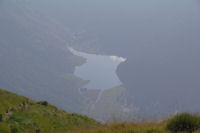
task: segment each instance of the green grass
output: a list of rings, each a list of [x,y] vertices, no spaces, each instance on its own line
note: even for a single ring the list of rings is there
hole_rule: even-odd
[[[162,122],[158,123],[151,122],[151,123],[146,122],[140,123],[121,123],[115,122],[111,124],[107,124],[101,125],[97,127],[88,129],[82,129],[76,128],[78,129],[74,131],[70,131],[66,133],[172,133],[166,129],[167,120]],[[197,131],[193,133],[200,133],[200,130]],[[183,133],[181,132],[176,132],[179,133]],[[185,133],[187,132],[182,132]]]
[[[0,123],[0,133],[11,133],[12,130],[16,130],[17,133],[36,133],[36,131],[40,131],[42,133],[54,133],[72,130],[77,127],[82,128],[90,128],[94,126],[99,125],[98,124],[95,120],[91,119],[86,116],[75,114],[71,114],[59,109],[54,106],[50,105],[45,105],[45,106],[27,98],[14,94],[4,90],[0,90],[0,114],[4,115],[3,116],[3,120]]]

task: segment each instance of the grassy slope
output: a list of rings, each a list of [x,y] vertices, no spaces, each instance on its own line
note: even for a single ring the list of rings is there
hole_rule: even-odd
[[[92,128],[86,131],[77,130],[73,133],[84,133],[82,132],[87,133],[169,133],[169,132],[165,130],[165,123],[139,123],[141,124],[137,123],[116,123],[118,122],[110,124],[102,125],[96,128]]]
[[[88,129],[86,130],[78,129],[74,131],[68,133],[170,133],[166,128],[167,121],[165,121],[163,122],[158,123],[154,122],[148,123],[144,122],[140,123],[116,123],[101,125],[97,127]],[[193,133],[200,133],[200,130],[197,131]]]
[[[100,124],[86,116],[75,114],[71,114],[64,111],[58,109],[54,106],[50,105],[46,106],[39,104],[36,102],[27,98],[5,91],[0,89],[0,115],[3,114],[3,121],[0,117],[0,133],[170,133],[165,129],[166,125],[166,121],[158,123],[152,123],[154,122],[148,123],[144,122],[138,123],[120,123],[114,122],[111,124]],[[15,129],[18,132],[14,132]],[[195,132],[199,133],[200,131]]]
[[[3,116],[3,120],[0,124],[0,133],[11,133],[11,130],[17,130],[17,133],[36,133],[37,130],[40,130],[41,133],[59,133],[65,131],[73,130],[75,127],[84,128],[92,127],[96,125],[99,125],[94,120],[89,118],[86,116],[84,116],[76,114],[70,114],[51,105],[46,106],[39,104],[38,104],[34,101],[24,97],[2,90],[0,90],[0,112]]]

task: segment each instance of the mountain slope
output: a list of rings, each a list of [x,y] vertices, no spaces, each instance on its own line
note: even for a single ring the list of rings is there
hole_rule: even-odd
[[[98,125],[98,123],[92,119],[91,119],[86,116],[84,116],[76,114],[71,114],[59,109],[54,106],[50,105],[46,102],[36,102],[30,99],[0,89],[0,133],[51,133],[55,133],[59,132],[72,130],[75,128],[81,128],[92,127],[96,125]]]

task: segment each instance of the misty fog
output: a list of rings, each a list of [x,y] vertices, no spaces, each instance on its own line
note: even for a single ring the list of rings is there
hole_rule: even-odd
[[[176,111],[190,111],[195,112],[200,110],[199,102],[200,84],[200,14],[200,2],[196,0],[100,0],[34,0],[13,0],[14,3],[3,0],[0,4],[3,10],[0,14],[0,27],[5,29],[0,31],[0,35],[3,35],[4,49],[13,52],[12,48],[8,48],[7,43],[8,41],[11,47],[10,36],[14,40],[16,48],[19,44],[22,49],[26,47],[31,53],[30,57],[37,55],[36,59],[34,64],[38,62],[39,54],[31,49],[32,46],[41,53],[45,48],[46,56],[51,58],[48,63],[45,58],[40,60],[45,67],[38,66],[34,67],[34,71],[41,71],[56,60],[53,67],[50,71],[54,75],[56,70],[59,78],[64,77],[61,82],[60,87],[62,91],[51,89],[52,96],[55,90],[58,96],[65,91],[65,85],[64,81],[66,78],[63,73],[68,73],[67,78],[71,77],[67,85],[71,90],[83,87],[86,83],[85,79],[80,79],[74,75],[75,67],[81,65],[83,61],[77,57],[73,57],[72,53],[66,49],[70,46],[85,52],[110,56],[111,55],[127,58],[127,60],[119,65],[116,72],[126,91],[125,96],[128,105],[132,105],[139,108],[138,115],[149,115],[172,113]],[[60,103],[59,106],[66,109],[76,105],[69,111],[81,112],[78,106],[83,103],[80,99],[75,105],[71,105],[69,101],[67,106],[63,105],[65,103]],[[18,87],[10,87],[7,82],[2,82],[2,87],[10,88],[16,92],[22,88],[24,80]],[[50,98],[43,92],[41,95],[57,104],[56,97]],[[25,87],[29,87],[36,83],[33,77]],[[6,65],[13,64],[6,61],[4,63],[5,70],[1,70],[7,74],[7,70]],[[38,82],[39,86],[35,88],[49,87]],[[21,73],[29,69],[21,70],[21,67],[27,67],[27,65],[19,66]],[[19,26],[10,18],[13,18],[22,25]],[[32,16],[22,14],[28,10]],[[27,35],[26,41],[23,41],[23,35]],[[37,48],[36,45],[40,39],[45,41],[40,42]],[[23,90],[24,95],[32,95]],[[65,62],[65,66],[67,70],[62,66],[62,62]],[[27,30],[20,30],[24,25]],[[58,51],[62,48],[63,55]],[[3,60],[6,54],[0,56]],[[30,47],[25,44],[31,42]],[[72,94],[78,93],[76,89]],[[22,59],[21,62],[23,62],[28,59]],[[17,10],[14,10],[15,6],[17,6]],[[17,30],[12,30],[14,26]],[[48,81],[53,81],[55,77]],[[18,33],[22,36],[17,37]],[[47,74],[44,74],[43,80]],[[20,77],[16,79],[21,81]],[[73,79],[73,85],[70,85]],[[36,37],[39,33],[40,37]],[[59,53],[57,57],[53,57]],[[56,87],[56,83],[52,86]],[[39,88],[37,92],[41,92]],[[66,56],[64,52],[67,52]],[[9,60],[15,60],[14,58]]]

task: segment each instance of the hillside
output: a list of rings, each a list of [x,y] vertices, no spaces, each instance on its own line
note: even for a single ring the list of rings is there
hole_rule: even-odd
[[[120,122],[114,121],[110,123],[102,124],[94,120],[89,118],[86,116],[80,115],[73,113],[68,113],[63,110],[61,110],[54,106],[47,103],[47,101],[41,101],[37,102],[28,98],[0,89],[0,133],[170,133],[166,128],[169,121],[177,116],[167,119],[161,122],[153,121],[154,120],[148,121],[144,121]],[[184,119],[175,119],[177,123],[177,121],[181,120],[185,126],[176,125],[182,128],[184,128],[187,124],[185,123],[189,122],[190,126],[196,121],[198,122],[198,128],[200,128],[200,117],[197,115],[193,115],[196,117],[191,121],[184,115]],[[196,130],[198,131],[193,133],[199,133],[200,130]]]
[[[59,109],[54,106],[50,105],[46,102],[45,101],[41,102],[37,102],[22,96],[0,89],[0,133],[55,133],[60,132],[72,130],[77,127],[80,128],[85,128],[92,127],[98,124],[97,122],[92,119],[91,119],[86,116],[84,116],[76,114],[71,114]]]

